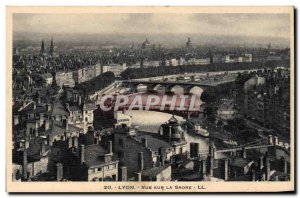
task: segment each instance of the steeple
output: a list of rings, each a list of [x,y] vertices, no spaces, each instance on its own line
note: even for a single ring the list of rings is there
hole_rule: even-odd
[[[271,43],[269,43],[268,46],[268,51],[270,54],[271,50]]]
[[[44,45],[44,41],[42,40],[40,53],[41,55],[44,54],[45,49]]]
[[[53,55],[54,50],[53,39],[54,38],[51,38],[50,51],[50,55]]]
[[[187,42],[186,43],[186,48],[192,47],[192,45],[190,37],[189,37]]]

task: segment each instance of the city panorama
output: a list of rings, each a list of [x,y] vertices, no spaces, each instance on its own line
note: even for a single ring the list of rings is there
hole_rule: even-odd
[[[81,181],[92,182],[221,182],[239,181],[256,182],[286,182],[291,180],[291,129],[291,60],[290,15],[286,13],[108,13],[79,13],[73,14],[55,13],[14,13],[13,18],[12,71],[12,156],[11,177],[13,182],[40,182],[44,181],[63,182]]]

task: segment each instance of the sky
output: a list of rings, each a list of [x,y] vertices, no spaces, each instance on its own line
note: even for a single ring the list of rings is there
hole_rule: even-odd
[[[285,14],[128,14],[123,14],[14,14],[13,21],[13,28],[14,32],[40,33],[70,34],[129,34],[133,33],[149,35],[154,34],[202,34],[216,36],[242,36],[265,37],[289,39],[290,34],[289,15]]]

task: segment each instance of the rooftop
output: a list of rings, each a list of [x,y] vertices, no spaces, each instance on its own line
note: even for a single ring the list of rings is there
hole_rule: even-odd
[[[151,134],[152,133],[147,133],[144,132],[134,138],[140,142],[142,142],[142,138],[148,139],[147,140],[147,147],[151,149],[153,151],[158,151],[160,147],[168,148],[172,148],[172,145],[169,143],[159,138],[159,135]]]

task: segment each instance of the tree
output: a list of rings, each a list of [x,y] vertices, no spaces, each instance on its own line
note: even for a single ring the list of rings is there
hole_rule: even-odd
[[[216,95],[215,91],[211,89],[211,90],[204,91],[201,95],[200,99],[204,102],[214,103],[216,100]]]

